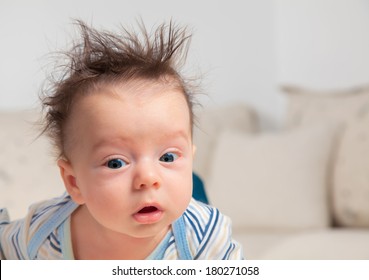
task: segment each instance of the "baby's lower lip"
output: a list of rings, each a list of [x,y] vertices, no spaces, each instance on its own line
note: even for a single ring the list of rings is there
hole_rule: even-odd
[[[158,209],[159,208],[151,207],[147,207],[147,209],[143,209],[140,211],[134,214],[133,213],[133,217],[136,221],[137,222],[141,224],[149,224],[158,222],[162,217],[163,213],[163,211]]]

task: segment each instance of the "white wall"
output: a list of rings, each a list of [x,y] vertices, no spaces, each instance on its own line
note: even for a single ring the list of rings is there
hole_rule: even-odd
[[[270,108],[270,102],[275,99],[273,49],[272,10],[273,6],[270,0],[229,1],[199,0],[176,1],[170,0],[128,0],[88,0],[76,1],[72,0],[54,1],[0,0],[0,32],[1,36],[0,53],[0,109],[22,108],[37,105],[37,94],[45,76],[42,68],[47,62],[44,55],[64,45],[72,31],[71,18],[81,18],[99,28],[114,29],[121,23],[125,25],[134,25],[134,20],[141,16],[149,27],[171,18],[182,24],[188,25],[193,29],[194,33],[187,66],[195,75],[204,73],[203,90],[209,97],[200,97],[201,102],[207,106],[240,100],[259,107],[265,111],[275,112],[275,108]]]
[[[115,29],[120,23],[131,26],[140,15],[148,26],[173,18],[177,22],[188,25],[194,29],[194,35],[186,69],[196,74],[204,73],[203,91],[209,96],[199,98],[205,106],[234,102],[245,102],[255,107],[262,117],[264,127],[274,127],[281,121],[286,105],[282,95],[278,91],[278,84],[289,83],[316,88],[326,87],[336,88],[369,83],[369,8],[368,0],[233,0],[189,0],[185,1],[169,0],[103,0],[65,0],[61,1],[39,0],[0,0],[0,110],[19,109],[38,106],[37,94],[45,76],[43,67],[49,62],[44,55],[64,46],[73,30],[70,18],[80,18],[99,28]]]
[[[275,0],[275,21],[277,80],[280,84],[291,83],[311,88],[326,89],[346,88],[369,83],[369,0]]]

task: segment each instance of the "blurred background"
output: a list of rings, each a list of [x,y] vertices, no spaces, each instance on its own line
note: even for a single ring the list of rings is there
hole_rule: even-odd
[[[256,107],[261,116],[262,126],[270,129],[279,125],[285,110],[285,101],[278,92],[280,84],[291,84],[320,89],[324,88],[333,89],[368,84],[369,77],[369,1],[363,0],[248,0],[241,1],[197,0],[180,1],[164,0],[138,0],[134,1],[118,0],[66,0],[62,1],[44,0],[0,0],[0,32],[1,36],[0,53],[0,110],[20,109],[38,106],[37,95],[45,77],[45,67],[49,62],[44,55],[53,51],[63,49],[74,33],[73,18],[80,18],[98,28],[114,30],[121,24],[128,26],[134,25],[136,19],[141,17],[149,27],[172,18],[179,23],[190,27],[194,34],[186,68],[189,73],[204,75],[203,90],[207,95],[200,98],[204,106],[243,101]]]
[[[118,30],[120,25],[136,27],[136,21],[141,17],[148,28],[172,19],[177,23],[188,26],[194,32],[184,73],[188,76],[202,76],[200,101],[205,109],[198,114],[199,128],[195,128],[194,139],[197,149],[193,170],[203,179],[210,202],[233,220],[233,235],[244,247],[245,257],[251,259],[369,259],[369,0],[186,0],[103,0],[0,0],[0,207],[7,207],[12,219],[24,217],[29,204],[61,194],[64,190],[48,141],[43,137],[36,140],[37,131],[32,124],[38,116],[33,109],[39,109],[38,94],[50,67],[49,53],[65,49],[75,34],[73,19],[80,19],[99,29]]]

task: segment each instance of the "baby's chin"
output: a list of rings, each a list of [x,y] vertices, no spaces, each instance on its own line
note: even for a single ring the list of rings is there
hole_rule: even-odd
[[[131,237],[138,239],[150,239],[154,238],[160,240],[165,236],[170,229],[171,228],[170,224],[165,226],[161,225],[162,226],[155,225],[149,224],[151,225],[140,225],[132,234],[131,232]]]

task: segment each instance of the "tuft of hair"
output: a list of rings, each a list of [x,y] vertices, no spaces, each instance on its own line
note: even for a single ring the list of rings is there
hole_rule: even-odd
[[[74,41],[69,51],[58,53],[55,70],[51,74],[48,82],[42,91],[40,97],[44,113],[42,134],[47,134],[51,139],[56,149],[57,157],[66,157],[64,148],[65,138],[64,134],[66,121],[68,120],[73,102],[79,96],[85,94],[102,83],[111,83],[122,82],[139,79],[163,82],[171,80],[183,91],[190,111],[191,125],[193,125],[193,113],[194,97],[192,84],[184,79],[180,73],[181,69],[185,62],[191,37],[186,28],[177,25],[171,21],[160,25],[150,33],[141,20],[138,24],[138,32],[129,30],[121,26],[120,32],[115,34],[107,31],[99,31],[87,25],[81,19],[74,22],[78,26],[80,33],[80,40]]]

